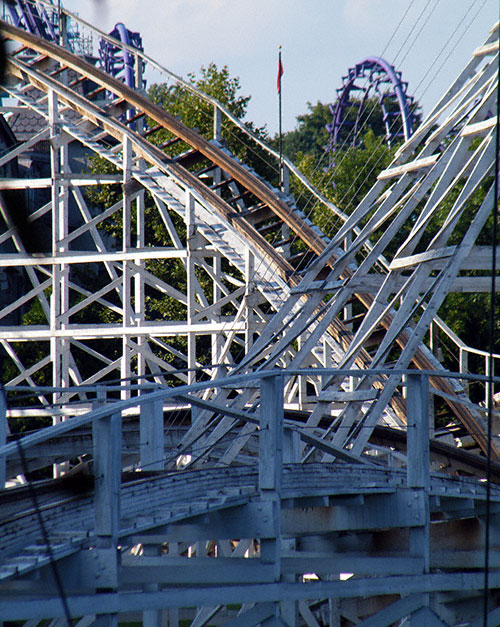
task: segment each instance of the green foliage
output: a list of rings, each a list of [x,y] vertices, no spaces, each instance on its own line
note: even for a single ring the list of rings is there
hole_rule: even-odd
[[[195,94],[186,88],[176,84],[170,86],[165,83],[160,84],[154,84],[148,89],[148,94],[151,101],[161,106],[171,114],[179,116],[185,124],[191,128],[197,128],[202,135],[210,138],[213,133],[213,109],[211,105],[202,100]],[[220,71],[214,63],[210,63],[207,67],[201,67],[199,78],[193,73],[188,74],[188,80],[193,86],[222,103],[237,118],[244,119],[251,96],[241,96],[239,92],[241,88],[239,78],[230,76],[229,68],[225,65]]]
[[[332,122],[333,117],[329,106],[319,101],[314,105],[307,103],[308,111],[297,117],[297,129],[284,134],[282,142],[284,154],[293,160],[299,168],[311,181],[321,193],[345,213],[351,213],[375,182],[380,171],[389,165],[396,147],[389,148],[386,142],[384,125],[381,107],[377,99],[368,99],[364,105],[365,113],[361,116],[358,128],[362,129],[361,133],[348,137],[344,134],[341,138],[344,142],[328,157],[325,149],[331,138],[325,125]],[[312,220],[325,234],[332,236],[340,225],[339,219],[317,201],[311,207],[309,193],[299,184],[295,182],[293,190],[298,205],[310,215]],[[358,109],[352,107],[345,112],[346,122],[345,128],[352,130]],[[277,137],[272,142],[277,145]]]
[[[468,294],[454,293],[448,295],[439,312],[440,316],[445,319],[454,332],[465,342],[470,346],[480,347],[484,347],[488,346],[488,315],[490,308],[490,298],[489,294],[480,293],[476,294]],[[496,307],[495,328],[497,335],[500,334],[500,307]]]
[[[49,350],[49,342],[13,342],[10,347],[15,351],[25,370],[37,363],[45,357]],[[51,425],[51,418],[9,418],[9,424],[10,432],[14,434],[21,433],[27,434],[31,431]],[[23,315],[22,323],[27,325],[48,324],[39,299],[33,299],[31,308]],[[11,381],[20,374],[18,366],[3,353],[1,362],[2,368],[1,378],[4,383]],[[32,406],[37,404],[37,399],[24,393],[12,392],[9,395],[9,402],[18,406]],[[50,385],[52,365],[48,364],[30,377],[38,385]],[[46,290],[46,296],[50,298],[50,291]]]
[[[318,101],[313,105],[307,102],[307,112],[296,117],[298,127],[293,130],[283,134],[282,141],[283,154],[293,161],[298,162],[301,155],[311,155],[317,163],[320,159],[326,166],[326,158],[325,151],[331,140],[331,136],[325,126],[332,123],[333,115],[330,109],[330,105]],[[382,109],[378,98],[368,98],[362,105],[359,100],[353,99],[351,107],[346,107],[344,114],[344,122],[341,128],[337,151],[342,152],[351,147],[366,147],[366,139],[367,134],[386,142],[386,131]],[[391,129],[393,133],[402,135],[400,116],[395,116]],[[386,99],[385,105],[387,112],[395,112],[399,110],[396,102]],[[421,116],[417,105],[413,110],[416,120],[415,125],[419,124]],[[278,140],[277,135],[273,140],[273,145],[277,148]]]
[[[438,313],[466,345],[483,350],[489,350],[489,317],[491,305],[490,295],[486,293],[454,293],[447,296]],[[461,242],[469,227],[474,216],[483,202],[488,189],[493,182],[490,176],[476,191],[467,202],[462,217],[453,230],[448,243],[452,245],[457,245]],[[477,246],[491,246],[493,239],[493,210],[488,217],[476,241]],[[463,186],[463,181],[449,195],[444,201],[440,211],[434,220],[443,220],[449,213]],[[497,297],[495,303],[494,326],[494,341],[496,353],[500,352],[500,304]],[[471,356],[469,370],[484,373],[484,359]],[[466,272],[469,276],[490,275],[489,271],[479,272]]]
[[[122,187],[120,183],[110,184],[90,186],[85,188],[85,195],[88,202],[96,207],[102,209],[106,209],[112,206],[122,199]],[[116,175],[120,173],[117,167],[113,164],[94,152],[87,160],[87,168],[89,173],[105,175]]]
[[[172,115],[177,117],[189,127],[198,131],[205,139],[210,140],[214,138],[214,106],[200,98],[187,88],[177,84],[170,85],[164,84],[153,84],[148,91],[149,98]],[[197,89],[221,103],[234,116],[240,120],[244,120],[251,97],[241,95],[240,78],[231,76],[228,66],[223,66],[220,70],[214,62],[200,69],[199,77],[193,73],[188,74],[188,81]],[[269,165],[266,154],[260,146],[234,124],[223,117],[222,130],[222,141],[231,152],[246,164],[254,168],[262,175],[269,178],[277,175]],[[162,128],[148,138],[158,146],[177,138],[171,133]],[[177,142],[165,148],[165,152],[170,156],[175,156],[188,150],[189,146],[182,142]],[[246,121],[244,123],[248,130],[261,139],[267,140],[267,132],[265,127],[256,127],[252,122]]]
[[[318,101],[316,104],[307,103],[307,113],[297,116],[297,128],[293,130],[283,134],[282,141],[283,154],[296,163],[300,157],[299,154],[303,155],[309,155],[316,161],[324,157],[325,148],[329,141],[329,134],[326,129],[326,124],[331,123],[332,115],[329,110],[329,106]],[[278,144],[277,138],[274,138],[272,143],[276,148]]]
[[[333,201],[344,212],[350,214],[374,184],[380,171],[387,167],[392,159],[394,149],[389,148],[382,137],[376,136],[373,130],[368,130],[363,136],[359,146],[345,148],[336,152],[331,181],[333,188]]]
[[[488,177],[469,198],[466,202],[461,216],[451,230],[449,239],[447,243],[450,245],[458,245],[464,238],[475,215],[482,205],[488,189],[492,182],[492,177]],[[462,179],[454,185],[452,189],[442,201],[438,210],[435,214],[431,223],[428,229],[427,237],[422,242],[427,245],[431,235],[440,227],[444,224],[445,220],[452,211],[457,200],[465,185],[465,179]],[[493,222],[493,211],[487,219],[476,241],[476,245],[486,246],[491,245],[492,240]]]
[[[307,154],[297,153],[297,164],[299,168],[329,200],[345,213],[351,213],[375,182],[378,173],[390,163],[394,149],[390,149],[382,138],[377,138],[371,130],[363,136],[362,143],[359,147],[348,147],[335,153],[336,161],[333,169],[326,172],[317,166],[316,158],[313,152]],[[335,232],[339,225],[338,219],[320,203],[315,203],[312,212],[312,220],[326,234],[330,236]],[[303,196],[302,191],[298,185],[294,191],[298,199]]]
[[[21,342],[13,344],[13,348],[16,352],[24,368],[27,369],[41,360],[45,357],[49,349],[49,342],[31,342]],[[22,317],[22,324],[27,325],[46,325],[48,321],[43,310],[40,300],[37,298],[32,300],[32,305]],[[7,382],[19,375],[19,368],[9,359],[4,358],[2,365],[2,381]],[[49,365],[32,375],[32,380],[39,385],[50,385],[51,366]],[[50,290],[46,290],[45,296],[50,299]]]
[[[362,101],[353,98],[344,111],[344,117],[340,132],[338,143],[340,147],[359,145],[364,134],[370,131],[377,137],[386,138],[387,133],[382,106],[377,97],[372,97]],[[402,119],[399,113],[399,103],[393,98],[385,98],[384,106],[389,118],[390,133],[393,138],[404,138]],[[414,128],[419,125],[421,118],[419,105],[415,104],[412,108],[414,119]],[[391,143],[399,143],[394,139]]]

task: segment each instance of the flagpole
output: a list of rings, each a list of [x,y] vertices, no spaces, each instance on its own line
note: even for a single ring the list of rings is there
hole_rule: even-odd
[[[278,63],[278,85],[279,107],[279,187],[282,192],[284,191],[283,170],[282,143],[282,104],[281,81],[281,76],[283,72],[282,66],[281,55],[281,44],[278,49],[279,54]]]

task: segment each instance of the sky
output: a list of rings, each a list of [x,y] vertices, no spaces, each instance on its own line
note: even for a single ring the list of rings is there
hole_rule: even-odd
[[[469,60],[473,50],[483,43],[499,16],[499,0],[63,0],[63,6],[109,32],[118,21],[124,23],[129,30],[140,32],[146,53],[168,69],[182,76],[212,62],[219,66],[228,65],[231,75],[240,77],[241,94],[252,96],[246,117],[258,126],[265,125],[272,135],[278,129],[277,65],[278,45],[282,46],[284,72],[282,83],[283,131],[291,130],[297,126],[296,117],[307,111],[307,102],[333,103],[346,71],[368,56],[381,56],[395,66],[409,84],[408,93],[419,99],[425,116]]]

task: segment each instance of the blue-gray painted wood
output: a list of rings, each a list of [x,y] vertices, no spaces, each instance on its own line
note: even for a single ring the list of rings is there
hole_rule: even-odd
[[[140,407],[140,464],[143,470],[147,471],[154,470],[163,470],[165,466],[164,457],[164,436],[163,413],[163,400],[156,398],[149,402],[143,402]]]
[[[283,460],[283,423],[284,419],[283,398],[283,379],[281,375],[274,374],[261,378],[260,385],[261,404],[260,411],[259,454],[259,487],[263,504],[267,502],[271,509],[273,537],[261,538],[260,552],[262,564],[270,564],[273,568],[273,577],[275,581],[279,581],[281,572],[281,546],[280,542],[281,530],[281,491]]]
[[[407,374],[406,378],[407,390],[407,450],[408,462],[407,466],[408,486],[428,490],[430,485],[429,423],[429,382],[428,377],[418,374]]]
[[[97,611],[103,614],[175,607],[212,605],[215,598],[220,604],[250,602],[273,602],[279,600],[322,599],[331,597],[342,598],[354,598],[362,596],[392,595],[396,591],[401,595],[432,593],[437,590],[448,592],[460,592],[481,591],[484,580],[483,573],[462,573],[436,573],[424,575],[350,579],[346,581],[310,582],[306,584],[292,583],[274,583],[258,585],[252,584],[246,585],[179,587],[167,589],[152,593],[137,592],[104,593],[97,595],[68,595],[68,601],[71,613],[75,616],[83,616]],[[59,598],[46,598],[41,595],[25,596],[22,606],[18,600],[11,597],[0,601],[0,615],[6,620],[14,620],[36,618],[42,616],[63,617],[63,609]],[[490,583],[493,589],[500,587],[500,572],[491,572]]]
[[[283,404],[283,379],[281,375],[273,374],[262,378],[260,387],[261,395],[259,449],[259,486],[262,492],[268,491],[280,493],[283,455],[283,421],[284,417]]]
[[[407,468],[408,486],[414,490],[415,498],[420,498],[423,522],[419,527],[409,529],[410,555],[413,557],[421,557],[424,561],[423,572],[429,572],[430,564],[430,516],[429,499],[430,475],[429,424],[429,382],[428,377],[417,374],[406,375],[407,391]]]
[[[2,386],[0,390],[0,447],[6,444],[7,435],[8,433],[7,410],[7,405],[5,393]],[[6,479],[6,464],[7,460],[5,455],[0,455],[0,490],[4,488]]]
[[[358,627],[381,627],[386,625],[390,625],[403,618],[409,615],[416,610],[422,607],[424,600],[424,595],[409,595],[404,597],[384,608],[369,618],[364,620],[358,624]]]
[[[108,538],[110,542],[116,545],[120,527],[120,500],[121,478],[121,414],[112,414],[93,424],[94,456],[95,491],[95,532],[97,537]]]

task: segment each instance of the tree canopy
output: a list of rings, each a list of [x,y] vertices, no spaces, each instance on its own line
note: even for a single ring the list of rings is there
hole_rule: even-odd
[[[381,107],[377,101],[364,105],[367,112],[371,110],[371,116],[361,116],[359,126],[362,130],[357,136],[347,134],[353,129],[354,107],[346,111],[347,124],[341,135],[341,142],[329,159],[324,150],[330,138],[325,126],[333,120],[329,106],[318,101],[315,105],[307,104],[307,112],[298,116],[296,128],[283,136],[283,151],[315,185],[323,194],[345,213],[350,214],[375,182],[380,171],[388,166],[399,143],[389,148],[386,142]],[[484,350],[488,343],[488,326],[487,315],[490,299],[489,294],[460,294],[452,293],[447,296],[438,313],[466,344]],[[340,225],[340,220],[317,201],[311,207],[305,190],[297,184],[293,190],[299,205],[327,235],[332,235]],[[462,183],[445,198],[422,239],[421,246],[426,245],[445,219],[461,189]],[[484,198],[485,188],[481,187],[468,201],[466,212],[472,215],[479,207]],[[491,215],[478,237],[478,245],[489,245],[492,240],[492,217]],[[453,370],[458,369],[458,363],[444,341],[444,361],[446,366]],[[468,220],[463,220],[453,232],[451,242],[458,244],[462,240]],[[396,251],[405,234],[403,229],[386,252],[389,256]],[[484,361],[471,357],[471,368],[480,372],[484,371]],[[496,305],[495,334],[500,339],[500,306]],[[417,125],[421,116],[417,102],[414,106]]]
[[[230,70],[226,65],[219,69],[215,63],[211,63],[206,66],[202,66],[198,75],[190,73],[187,78],[193,87],[221,103],[234,116],[243,122],[251,132],[261,139],[268,139],[266,127],[257,127],[250,121],[245,120],[248,106],[251,96],[241,95],[240,79],[231,75]],[[189,127],[196,130],[208,140],[214,139],[214,110],[211,104],[200,98],[197,94],[180,84],[152,84],[148,91],[148,95],[152,102],[159,105],[171,114],[178,117]],[[227,119],[223,119],[221,131],[223,143],[233,154],[265,176],[272,176],[271,171],[264,166],[266,160],[262,149],[234,124]],[[149,139],[160,145],[174,138],[167,130],[161,130]],[[181,142],[165,150],[171,156],[187,150],[187,145]]]
[[[326,128],[326,124],[330,123],[332,118],[328,105],[318,101],[314,105],[307,101],[307,112],[296,117],[297,127],[293,130],[288,132],[283,135],[282,142],[283,153],[290,159],[295,162],[299,154],[306,155],[311,155],[318,160],[324,156],[325,149],[329,141],[329,134]]]

